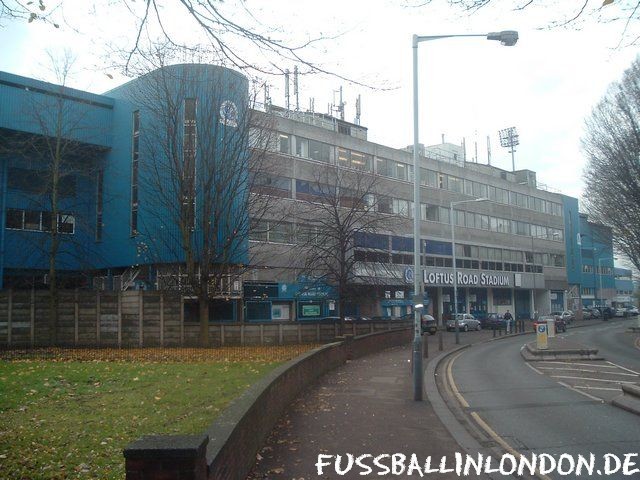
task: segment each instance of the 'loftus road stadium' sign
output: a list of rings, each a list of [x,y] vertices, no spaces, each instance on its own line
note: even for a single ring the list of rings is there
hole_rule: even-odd
[[[485,273],[477,274],[468,274],[461,272],[457,272],[457,284],[464,286],[510,286],[510,282],[511,276],[506,274],[489,274]],[[454,274],[445,272],[428,272],[424,269],[423,274],[425,285],[454,285]]]

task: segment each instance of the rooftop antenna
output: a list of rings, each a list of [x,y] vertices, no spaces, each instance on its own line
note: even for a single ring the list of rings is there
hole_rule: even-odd
[[[487,135],[487,158],[488,164],[490,167],[491,163],[491,152],[490,137],[491,136]]]
[[[334,111],[340,114],[340,120],[344,120],[344,116],[345,110],[344,108],[346,104],[343,100],[343,90],[341,85],[338,91],[335,90],[333,91],[334,95],[334,106],[335,104],[335,93],[339,91],[339,102],[337,106],[331,109],[330,114]]]
[[[289,82],[289,78],[290,74],[289,73],[289,69],[285,70],[285,102],[286,110],[289,111],[290,109],[290,103]]]
[[[294,66],[294,92],[296,108],[295,109],[297,112],[300,111],[299,104],[299,99],[298,78],[298,68],[297,66],[298,65]]]
[[[466,139],[464,136],[462,139],[463,157],[464,162],[468,161],[467,160],[466,147]]]
[[[356,100],[356,115],[354,121],[355,125],[360,125],[361,115],[361,95],[359,94]]]
[[[509,152],[511,153],[512,161],[512,171],[515,171],[515,162],[514,158],[515,146],[519,145],[519,136],[516,130],[516,127],[510,127],[505,129],[499,130],[499,134],[501,146],[506,148],[510,148]]]

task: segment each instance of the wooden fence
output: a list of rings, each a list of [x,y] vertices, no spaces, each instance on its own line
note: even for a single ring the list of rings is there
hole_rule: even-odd
[[[149,347],[166,346],[199,346],[199,323],[184,322],[183,298],[176,294],[154,291],[95,292],[91,291],[61,291],[60,296],[57,335],[57,344],[61,346]],[[257,345],[273,345],[329,342],[340,334],[340,327],[337,323],[315,322],[273,322],[239,323],[223,322],[209,323],[209,341],[212,346]],[[33,347],[50,346],[49,295],[47,291],[6,290],[0,292],[0,348]],[[381,321],[346,323],[346,334],[361,335],[409,325],[406,321],[381,320]]]

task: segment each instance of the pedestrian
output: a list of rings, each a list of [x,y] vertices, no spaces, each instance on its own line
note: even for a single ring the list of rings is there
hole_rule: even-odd
[[[507,310],[503,317],[506,323],[506,333],[511,333],[512,331],[512,327],[513,317],[509,310]]]

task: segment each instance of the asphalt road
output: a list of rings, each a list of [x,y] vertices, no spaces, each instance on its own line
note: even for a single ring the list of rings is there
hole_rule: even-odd
[[[457,389],[468,404],[467,413],[474,412],[515,450],[526,455],[533,453],[584,455],[595,454],[598,469],[604,466],[604,454],[613,454],[624,460],[624,454],[640,452],[640,417],[612,406],[596,398],[590,398],[561,384],[549,375],[542,375],[533,370],[522,358],[519,351],[523,344],[532,340],[530,335],[476,345],[463,352],[452,364],[452,373]],[[638,352],[632,343],[620,343],[621,326],[617,321],[606,324],[594,322],[594,326],[569,331],[573,340],[585,343],[596,340],[604,355],[610,354],[617,361],[632,366],[637,365]],[[591,478],[634,478],[620,474],[597,476]],[[640,467],[640,456],[635,456],[636,467]],[[551,474],[550,478],[568,478]]]

